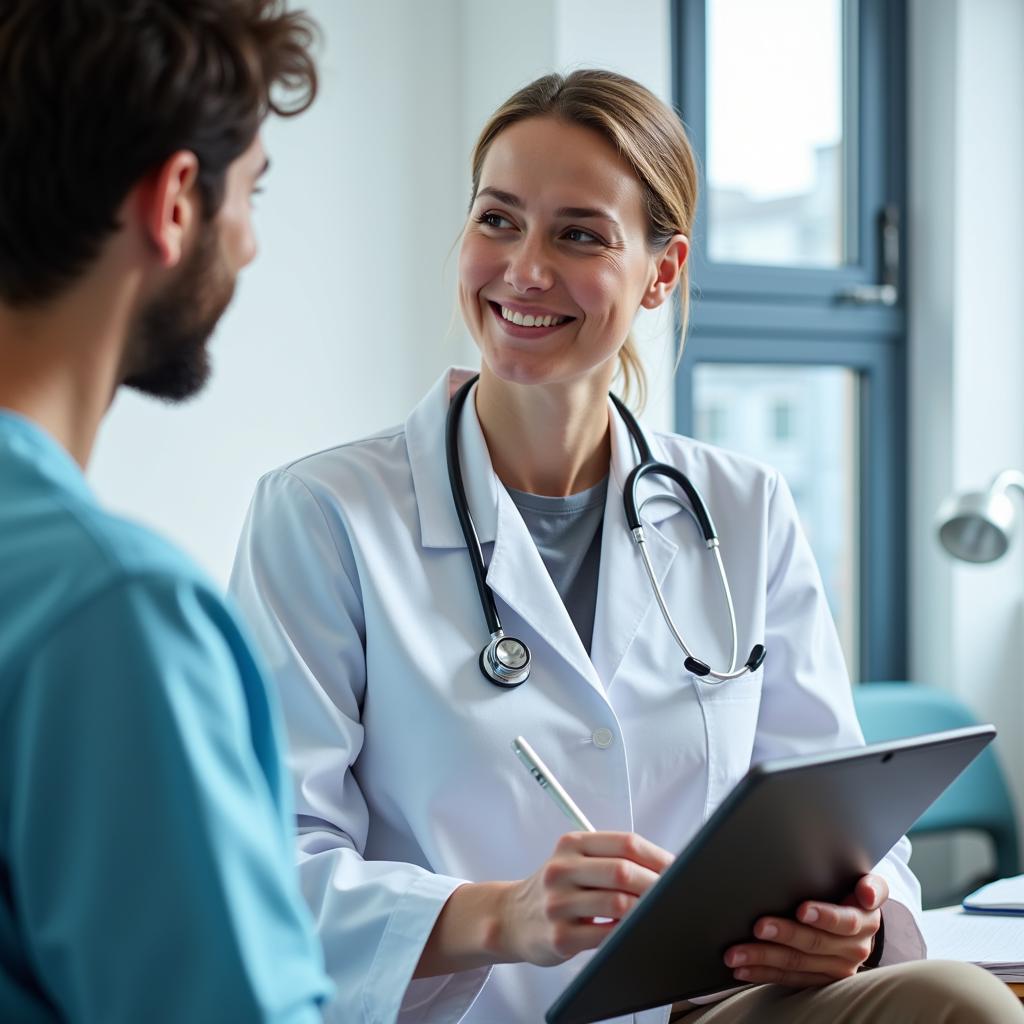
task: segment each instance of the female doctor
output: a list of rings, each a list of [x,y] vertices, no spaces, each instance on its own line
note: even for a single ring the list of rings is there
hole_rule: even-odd
[[[448,371],[402,425],[292,463],[260,481],[241,542],[231,585],[270,659],[282,693],[297,794],[299,869],[338,992],[330,1019],[340,1021],[538,1022],[586,956],[650,886],[748,768],[752,760],[862,743],[839,647],[817,573],[786,485],[775,472],[742,458],[677,435],[645,434],[652,458],[686,473],[716,524],[736,618],[735,641],[719,572],[679,485],[663,476],[644,477],[637,497],[676,496],[643,507],[646,549],[669,611],[693,654],[686,662],[662,614],[625,515],[622,491],[642,445],[608,395],[617,367],[634,383],[640,371],[628,337],[636,312],[687,294],[686,261],[696,198],[695,162],[676,116],[640,85],[609,72],[581,71],[540,79],[510,98],[488,122],[473,153],[472,200],[459,260],[459,304],[482,356],[479,377]],[[794,920],[767,919],[725,957],[739,983],[759,983],[709,1008],[684,1004],[636,1015],[635,1020],[792,1021],[931,1021],[960,1004],[971,1021],[1009,1020],[1021,1012],[1005,988],[977,969],[916,964],[862,974],[860,967],[920,956],[919,897],[903,841],[840,907],[806,902]],[[564,835],[566,822],[513,756],[510,741],[523,734],[599,831]],[[763,664],[742,665],[755,643],[768,649]],[[483,560],[479,585],[474,579],[475,532]]]

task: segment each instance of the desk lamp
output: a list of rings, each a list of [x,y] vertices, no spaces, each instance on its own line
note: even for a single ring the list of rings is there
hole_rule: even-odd
[[[1024,494],[1024,473],[1017,470],[1006,470],[999,473],[985,490],[952,495],[942,503],[937,516],[938,535],[943,548],[953,557],[975,563],[987,563],[997,560],[1005,554],[1013,540],[1016,523],[1016,511],[1008,492],[1012,487]]]

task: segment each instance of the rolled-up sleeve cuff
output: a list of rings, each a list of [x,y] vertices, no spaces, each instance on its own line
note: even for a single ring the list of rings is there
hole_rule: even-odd
[[[890,899],[882,906],[882,916],[884,924],[884,940],[877,966],[887,966],[927,958],[926,944],[914,915],[907,907],[897,900]]]
[[[491,967],[483,967],[438,977],[412,980],[413,973],[439,914],[453,891],[466,881],[446,876],[426,874],[416,878],[395,905],[375,955],[363,993],[363,1019],[370,1024],[383,1024],[443,1021],[455,1024],[465,1015],[481,991],[490,973]]]

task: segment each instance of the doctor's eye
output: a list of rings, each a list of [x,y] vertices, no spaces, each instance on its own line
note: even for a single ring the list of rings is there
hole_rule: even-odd
[[[507,218],[500,214],[494,212],[488,211],[476,218],[477,223],[496,229],[503,230],[514,227],[514,224]]]
[[[568,241],[589,244],[603,244],[603,240],[595,234],[580,228],[569,228],[563,233],[562,237]]]

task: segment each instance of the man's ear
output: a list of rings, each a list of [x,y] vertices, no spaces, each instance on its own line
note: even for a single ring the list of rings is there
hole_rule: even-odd
[[[672,237],[663,253],[656,262],[656,276],[645,292],[640,304],[645,308],[654,309],[661,305],[674,291],[686,262],[689,250],[689,242],[686,236],[679,234]]]
[[[194,153],[184,150],[174,153],[150,174],[139,191],[141,229],[157,253],[162,266],[169,268],[176,266],[181,260],[188,236],[201,216],[201,199],[198,188],[198,160]]]

